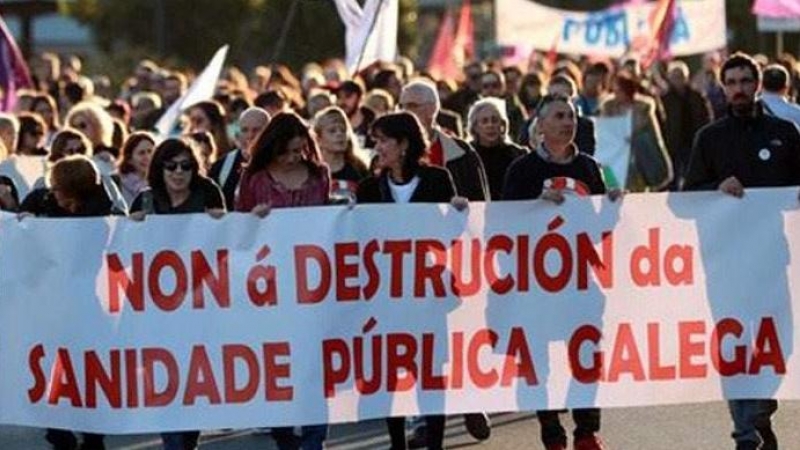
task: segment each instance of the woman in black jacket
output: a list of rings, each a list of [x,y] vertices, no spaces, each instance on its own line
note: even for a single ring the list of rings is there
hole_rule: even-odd
[[[415,116],[406,112],[384,115],[372,124],[372,136],[376,143],[375,148],[379,173],[362,181],[357,189],[357,203],[445,203],[452,202],[459,206],[465,205],[466,199],[457,196],[451,174],[444,168],[427,165],[425,161],[426,149],[428,145],[421,127]]]
[[[427,165],[424,160],[428,145],[421,125],[414,115],[407,112],[400,112],[379,117],[372,125],[372,136],[375,142],[379,175],[372,176],[362,181],[357,190],[356,197],[358,203],[450,203],[459,210],[465,209],[468,201],[462,197],[457,197],[454,183],[450,174],[446,169]],[[425,416],[427,432],[427,449],[442,450],[445,421],[445,415]],[[392,450],[404,450],[408,447],[405,434],[405,417],[389,417],[387,421]]]
[[[141,192],[134,201],[131,210],[131,219],[142,220],[146,214],[168,214],[207,213],[213,217],[221,217],[225,212],[224,198],[220,189],[213,181],[203,175],[204,171],[200,164],[197,150],[188,141],[181,139],[167,139],[158,145],[153,155],[148,173],[148,183],[151,188]],[[200,435],[200,431],[179,431],[161,433],[164,450],[192,450],[196,448]]]
[[[138,220],[143,218],[145,214],[179,214],[207,212],[214,217],[221,217],[225,211],[225,204],[220,188],[209,178],[204,175],[196,149],[184,139],[171,138],[162,142],[155,150],[148,173],[148,182],[150,189],[144,191],[137,196],[131,208],[131,218]]]

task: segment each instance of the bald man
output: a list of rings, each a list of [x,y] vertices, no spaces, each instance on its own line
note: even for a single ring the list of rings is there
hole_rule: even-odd
[[[237,149],[233,150],[212,165],[209,175],[222,189],[227,207],[231,208],[234,203],[236,191],[239,182],[242,165],[248,161],[250,156],[250,147],[269,123],[271,119],[267,111],[259,107],[251,107],[242,112],[239,118],[239,132],[236,137]]]

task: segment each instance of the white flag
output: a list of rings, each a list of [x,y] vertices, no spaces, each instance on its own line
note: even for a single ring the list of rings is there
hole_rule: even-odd
[[[228,52],[229,46],[225,45],[217,51],[201,74],[196,78],[184,95],[174,102],[161,117],[155,126],[160,136],[165,138],[170,136],[175,122],[183,111],[187,108],[201,101],[208,100],[212,98]]]
[[[346,28],[346,64],[350,73],[354,74],[364,67],[376,61],[395,61],[397,54],[397,40],[399,9],[399,0],[367,0],[362,9],[356,0],[334,0],[340,16]]]
[[[630,145],[632,129],[632,117],[630,113],[621,116],[607,117],[594,117],[597,144],[594,157],[602,166],[607,185],[611,188],[624,188],[627,178],[631,154]]]

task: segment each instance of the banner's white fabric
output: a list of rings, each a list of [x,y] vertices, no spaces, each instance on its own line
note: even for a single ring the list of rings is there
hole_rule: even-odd
[[[541,50],[548,50],[554,47],[561,53],[604,55],[619,57],[636,48],[638,43],[647,41],[652,34],[649,18],[655,2],[634,4],[587,13],[546,7],[532,0],[504,0],[496,3],[497,40],[500,44],[506,46],[529,46]],[[706,52],[726,46],[725,0],[678,0],[676,21],[671,38],[670,53],[679,56]]]
[[[800,293],[800,213],[796,189],[749,190],[742,200],[716,193],[630,195],[617,204],[602,198],[568,198],[561,207],[542,201],[473,204],[463,213],[444,205],[366,206],[277,210],[264,219],[234,213],[218,221],[204,215],[149,217],[143,224],[122,219],[17,220],[7,215],[0,220],[0,423],[122,433],[352,421],[389,415],[524,410],[567,407],[648,405],[760,397],[800,399],[800,367],[794,352]]]

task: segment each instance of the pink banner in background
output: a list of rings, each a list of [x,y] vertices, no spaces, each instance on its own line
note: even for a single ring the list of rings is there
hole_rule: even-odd
[[[757,15],[773,17],[800,17],[800,1],[796,0],[755,0],[752,12]]]

